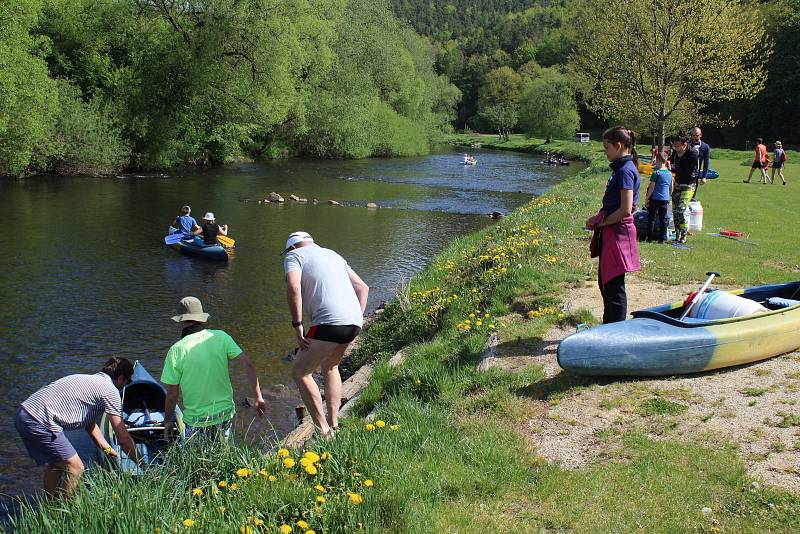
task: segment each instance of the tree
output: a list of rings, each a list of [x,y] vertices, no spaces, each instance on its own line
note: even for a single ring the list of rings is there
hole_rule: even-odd
[[[710,103],[739,98],[751,98],[763,88],[766,77],[764,64],[771,47],[765,35],[764,21],[757,11],[736,0],[590,0],[575,24],[584,30],[577,35],[570,61],[581,83],[588,108],[606,119],[617,119],[630,126],[656,131],[662,147],[667,128],[689,125],[689,120],[699,118]]]
[[[561,137],[569,137],[578,130],[580,123],[574,89],[566,76],[552,69],[545,69],[540,77],[531,81],[520,102],[519,125],[528,136],[544,136],[548,143],[554,136]]]
[[[490,128],[497,131],[502,140],[508,141],[511,130],[516,126],[518,118],[517,106],[506,103],[502,103],[492,105],[480,112],[479,116]]]

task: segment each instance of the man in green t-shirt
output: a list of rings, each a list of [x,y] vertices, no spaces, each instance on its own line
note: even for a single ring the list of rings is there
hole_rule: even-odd
[[[167,385],[167,395],[165,411],[165,434],[171,433],[174,411],[180,394],[183,399],[183,414],[187,437],[197,433],[229,437],[235,412],[235,406],[228,368],[228,361],[235,360],[243,365],[255,398],[257,415],[264,416],[266,405],[261,393],[258,377],[251,361],[229,335],[221,330],[210,330],[204,325],[210,315],[204,312],[200,300],[190,296],[182,299],[178,306],[178,315],[171,318],[182,326],[182,338],[172,346],[167,353],[160,381]]]

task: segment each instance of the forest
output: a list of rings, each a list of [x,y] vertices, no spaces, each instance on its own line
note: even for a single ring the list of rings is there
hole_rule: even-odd
[[[800,0],[745,1],[733,0],[453,0],[446,2],[400,0],[20,0],[0,2],[0,175],[57,174],[108,174],[124,169],[159,169],[179,165],[210,165],[262,157],[357,158],[425,154],[440,134],[451,129],[492,132],[503,136],[515,131],[546,138],[571,136],[575,131],[622,121],[650,137],[701,123],[713,145],[740,148],[751,138],[782,139],[787,146],[800,144],[800,55],[791,52],[793,41],[800,36]],[[652,47],[660,35],[668,46]]]

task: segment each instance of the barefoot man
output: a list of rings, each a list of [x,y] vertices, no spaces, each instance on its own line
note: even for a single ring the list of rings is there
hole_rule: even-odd
[[[292,322],[300,349],[293,364],[293,377],[298,386],[302,398],[316,427],[324,436],[338,427],[338,415],[341,399],[341,379],[338,367],[347,347],[361,331],[369,288],[340,255],[335,251],[317,246],[307,232],[296,232],[290,235],[286,243],[284,264],[287,286],[287,298]],[[327,419],[324,415],[320,391],[311,374],[318,368],[322,368],[326,393]],[[310,316],[310,323],[307,329],[303,322],[303,310]]]

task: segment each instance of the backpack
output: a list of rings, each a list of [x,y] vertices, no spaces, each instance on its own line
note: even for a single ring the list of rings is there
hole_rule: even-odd
[[[785,163],[788,159],[787,154],[786,156],[786,151],[784,150],[781,155],[781,163]]]

